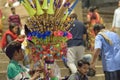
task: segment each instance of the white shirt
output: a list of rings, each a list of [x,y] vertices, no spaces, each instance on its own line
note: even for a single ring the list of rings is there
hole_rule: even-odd
[[[115,27],[120,28],[120,7],[118,8],[114,11],[113,22],[112,27]]]

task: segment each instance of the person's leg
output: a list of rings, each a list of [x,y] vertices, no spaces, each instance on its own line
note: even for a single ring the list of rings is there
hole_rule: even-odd
[[[84,55],[85,49],[85,47],[83,46],[77,46],[76,49],[77,53],[76,54],[76,60],[78,61],[82,59]]]
[[[120,80],[120,70],[117,71],[117,76],[118,80]]]
[[[117,71],[110,72],[106,71],[104,72],[105,76],[105,80],[119,80],[117,76]]]
[[[71,73],[75,73],[77,70],[77,66],[76,68],[75,61],[76,57],[75,54],[76,56],[76,51],[75,47],[70,47],[72,48],[68,48],[67,55],[67,65],[69,68],[71,72]]]

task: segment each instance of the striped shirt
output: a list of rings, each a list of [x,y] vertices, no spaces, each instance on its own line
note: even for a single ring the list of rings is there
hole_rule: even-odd
[[[21,23],[20,16],[16,14],[13,14],[9,16],[8,22],[11,23],[15,23],[19,25],[17,26],[21,26]]]

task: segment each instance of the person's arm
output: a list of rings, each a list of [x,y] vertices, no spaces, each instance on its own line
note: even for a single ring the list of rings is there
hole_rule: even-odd
[[[30,80],[36,80],[39,76],[40,78],[40,72],[38,71],[36,71],[32,77],[31,76]]]
[[[19,24],[20,28],[22,28],[22,25],[21,20],[19,15],[18,14]]]
[[[12,41],[13,41],[12,37],[9,35],[7,35],[6,38],[6,40],[8,44]]]
[[[8,20],[9,24],[11,21],[11,15],[9,15]]]
[[[95,47],[94,45],[95,48],[93,54],[93,58],[91,64],[91,68],[95,69],[93,68],[95,68],[95,63],[97,59],[98,56],[100,55],[102,47],[102,43],[101,38],[103,38],[99,35],[97,35],[95,39]]]
[[[40,78],[40,73],[39,72],[35,72],[33,76],[31,77],[28,75],[24,75],[25,73],[24,72],[22,73],[17,74],[14,78],[11,79],[18,80],[27,80],[25,79],[29,80],[27,79],[32,80],[36,80],[39,76]]]
[[[93,59],[91,63],[91,66],[94,70],[95,66],[95,63],[97,59],[100,54],[100,50],[102,49],[98,48],[96,50],[95,48],[93,55]]]
[[[100,16],[98,12],[96,12],[96,19],[97,23],[101,23],[100,20]]]
[[[91,18],[90,13],[88,13],[87,16],[87,22],[89,22],[90,24]]]

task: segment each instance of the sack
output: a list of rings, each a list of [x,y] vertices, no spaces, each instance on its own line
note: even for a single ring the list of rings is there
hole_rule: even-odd
[[[96,72],[94,69],[90,68],[87,74],[87,75],[91,77],[95,76]]]

